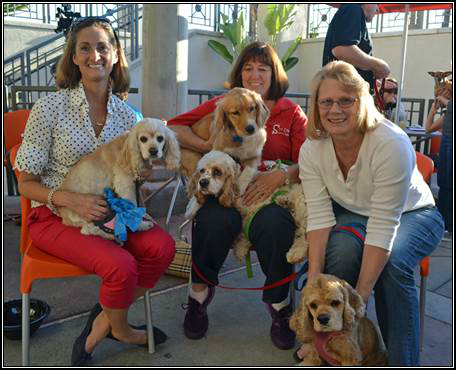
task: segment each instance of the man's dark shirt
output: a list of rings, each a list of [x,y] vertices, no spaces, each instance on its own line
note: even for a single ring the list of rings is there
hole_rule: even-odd
[[[325,40],[323,56],[323,66],[334,60],[339,60],[332,54],[331,50],[337,46],[344,46],[355,45],[368,55],[372,55],[372,42],[367,29],[365,16],[361,5],[351,4],[341,6],[334,16],[329,26]],[[360,74],[370,85],[372,90],[374,86],[374,76],[372,71],[357,69]]]

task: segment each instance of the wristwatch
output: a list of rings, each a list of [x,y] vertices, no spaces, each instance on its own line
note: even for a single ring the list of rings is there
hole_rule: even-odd
[[[289,184],[290,186],[290,181],[289,176],[288,167],[283,167],[279,168],[285,173],[285,180],[284,185],[288,186]]]

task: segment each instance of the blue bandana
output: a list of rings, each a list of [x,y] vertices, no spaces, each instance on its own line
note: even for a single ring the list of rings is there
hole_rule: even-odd
[[[109,207],[113,210],[116,215],[115,222],[114,233],[117,238],[122,241],[127,241],[127,227],[133,232],[137,230],[142,221],[145,211],[145,207],[138,207],[132,202],[126,199],[116,197],[112,189],[108,188],[104,189],[105,198],[108,203]]]

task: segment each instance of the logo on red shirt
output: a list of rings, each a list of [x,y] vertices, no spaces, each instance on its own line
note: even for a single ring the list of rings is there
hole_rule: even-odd
[[[283,135],[288,137],[290,133],[290,131],[288,128],[284,128],[282,127],[278,124],[274,124],[272,127],[272,134],[277,135]]]

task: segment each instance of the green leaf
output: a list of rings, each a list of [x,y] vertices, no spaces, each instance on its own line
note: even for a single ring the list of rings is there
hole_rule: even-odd
[[[295,57],[291,57],[285,60],[282,60],[282,63],[285,71],[287,71],[291,69],[293,67],[298,63],[299,59]]]
[[[209,40],[208,42],[208,46],[218,54],[230,64],[232,64],[234,58],[233,57],[228,50],[225,45],[224,45],[217,41],[213,40]]]
[[[29,4],[20,4],[6,3],[8,4],[3,4],[3,8],[4,16],[7,16],[14,13],[14,11],[19,11],[28,10],[29,8]]]
[[[290,46],[285,53],[282,58],[284,60],[290,59],[289,58],[295,51],[300,44],[302,40],[302,37],[300,36],[295,39],[295,40]]]

